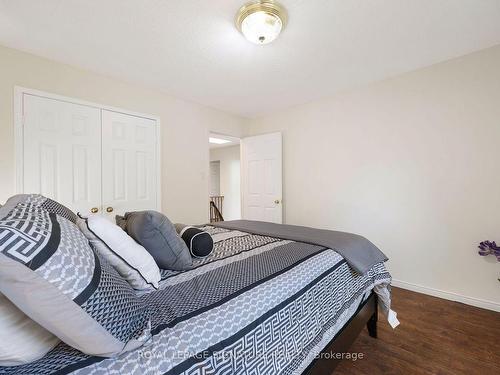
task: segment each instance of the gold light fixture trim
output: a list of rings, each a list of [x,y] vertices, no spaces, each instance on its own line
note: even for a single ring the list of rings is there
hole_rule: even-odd
[[[277,2],[272,0],[260,0],[250,2],[242,6],[236,15],[235,22],[237,29],[250,41],[257,44],[266,44],[272,42],[286,26],[288,18],[287,12],[283,6]],[[251,26],[245,25],[250,21],[254,22]],[[260,21],[261,25],[256,24]],[[265,26],[264,28],[258,26]]]

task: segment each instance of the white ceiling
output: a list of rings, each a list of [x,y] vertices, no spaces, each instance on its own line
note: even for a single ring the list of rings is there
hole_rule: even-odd
[[[337,92],[426,66],[500,43],[500,0],[281,0],[289,12],[289,23],[283,34],[273,44],[258,47],[246,41],[233,26],[234,14],[246,0],[0,0],[0,44],[15,48],[133,82],[155,87],[175,96],[244,116],[253,117],[327,96]]]

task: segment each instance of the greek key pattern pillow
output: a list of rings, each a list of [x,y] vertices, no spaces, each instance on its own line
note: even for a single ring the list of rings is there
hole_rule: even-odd
[[[149,336],[149,316],[146,308],[127,282],[119,276],[115,270],[91,248],[86,238],[72,221],[71,211],[40,195],[21,195],[11,198],[0,210],[0,291],[5,295],[27,315],[63,341],[87,354],[102,356],[111,356],[139,347]]]

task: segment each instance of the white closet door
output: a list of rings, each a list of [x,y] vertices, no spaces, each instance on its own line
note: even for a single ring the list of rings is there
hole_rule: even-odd
[[[101,197],[101,128],[100,109],[31,95],[23,94],[23,113],[24,117],[23,138],[23,185],[22,190],[26,193],[39,193],[55,200],[69,207],[75,211],[89,214],[93,207],[100,207]]]
[[[102,150],[103,160],[102,168],[103,178],[103,209],[110,216],[136,210],[158,209],[157,204],[157,130],[156,121],[111,111],[102,110],[102,138],[103,146]]]

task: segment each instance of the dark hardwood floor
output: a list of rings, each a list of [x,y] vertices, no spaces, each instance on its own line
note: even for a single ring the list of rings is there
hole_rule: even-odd
[[[364,358],[354,362],[343,360],[335,370],[334,375],[385,374],[402,374],[406,375],[417,374],[454,374],[481,375],[500,374],[500,313],[481,309],[393,287],[393,308],[398,314],[401,325],[394,330],[390,327],[383,316],[379,313],[378,339],[369,337],[365,328],[350,349],[351,353],[364,353]]]

